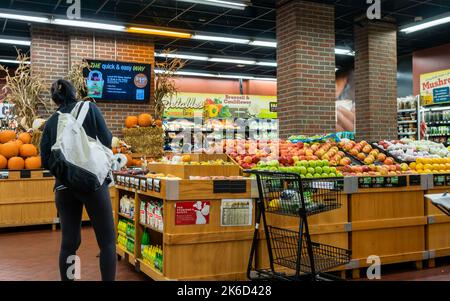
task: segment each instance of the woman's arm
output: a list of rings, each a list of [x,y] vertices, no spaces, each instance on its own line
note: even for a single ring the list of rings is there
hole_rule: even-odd
[[[96,134],[96,135],[102,144],[111,149],[113,147],[111,146],[112,140],[112,134],[110,130],[108,128],[101,112],[97,106],[93,103],[91,101],[90,106],[92,111],[94,115],[95,124],[97,133]]]

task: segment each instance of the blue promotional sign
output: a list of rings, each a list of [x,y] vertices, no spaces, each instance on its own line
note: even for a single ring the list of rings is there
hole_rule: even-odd
[[[450,98],[449,87],[445,87],[441,88],[437,88],[433,90],[433,97],[434,103],[438,103],[449,102],[450,100]]]

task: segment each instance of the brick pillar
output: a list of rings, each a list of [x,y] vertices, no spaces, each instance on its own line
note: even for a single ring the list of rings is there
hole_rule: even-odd
[[[398,134],[397,123],[397,40],[397,29],[396,25],[382,21],[375,22],[365,22],[364,24],[355,26],[355,49],[356,53],[355,62],[355,89],[356,111],[356,138],[371,141],[376,141],[382,139],[396,139]]]
[[[336,124],[335,105],[335,53],[334,6],[299,0],[284,1],[277,10],[277,64],[278,116],[280,124],[280,136],[285,138],[294,134],[301,134],[310,135],[321,134],[335,131]]]

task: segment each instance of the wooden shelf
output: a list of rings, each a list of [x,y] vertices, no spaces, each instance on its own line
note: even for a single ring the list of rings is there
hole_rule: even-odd
[[[118,212],[118,215],[125,218],[130,219],[128,220],[133,221],[134,219],[130,217],[130,216],[120,212]]]
[[[140,270],[148,276],[154,280],[158,281],[169,280],[169,279],[164,276],[161,272],[156,270],[148,264],[143,260],[139,258],[137,260],[140,264]]]
[[[134,254],[130,252],[121,246],[122,245],[116,244],[116,248],[123,252],[124,253],[128,254],[128,255],[133,257],[134,259]]]
[[[155,228],[149,225],[145,224],[141,222],[138,223],[145,228],[146,228],[153,231],[163,234],[164,232],[161,230]]]

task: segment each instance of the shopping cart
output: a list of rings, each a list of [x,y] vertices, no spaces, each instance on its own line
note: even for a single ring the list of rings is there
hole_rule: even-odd
[[[252,245],[247,272],[247,277],[252,280],[327,280],[340,279],[324,272],[349,262],[351,258],[351,252],[348,250],[312,241],[310,236],[307,218],[309,216],[333,210],[341,207],[344,182],[342,178],[302,179],[299,174],[269,171],[251,170],[246,172],[256,175],[259,197],[257,201],[255,227]],[[284,229],[275,225],[268,225],[266,214],[272,214],[299,217],[299,230]],[[269,268],[265,269],[256,268],[256,264],[261,218],[263,223],[269,261]]]

